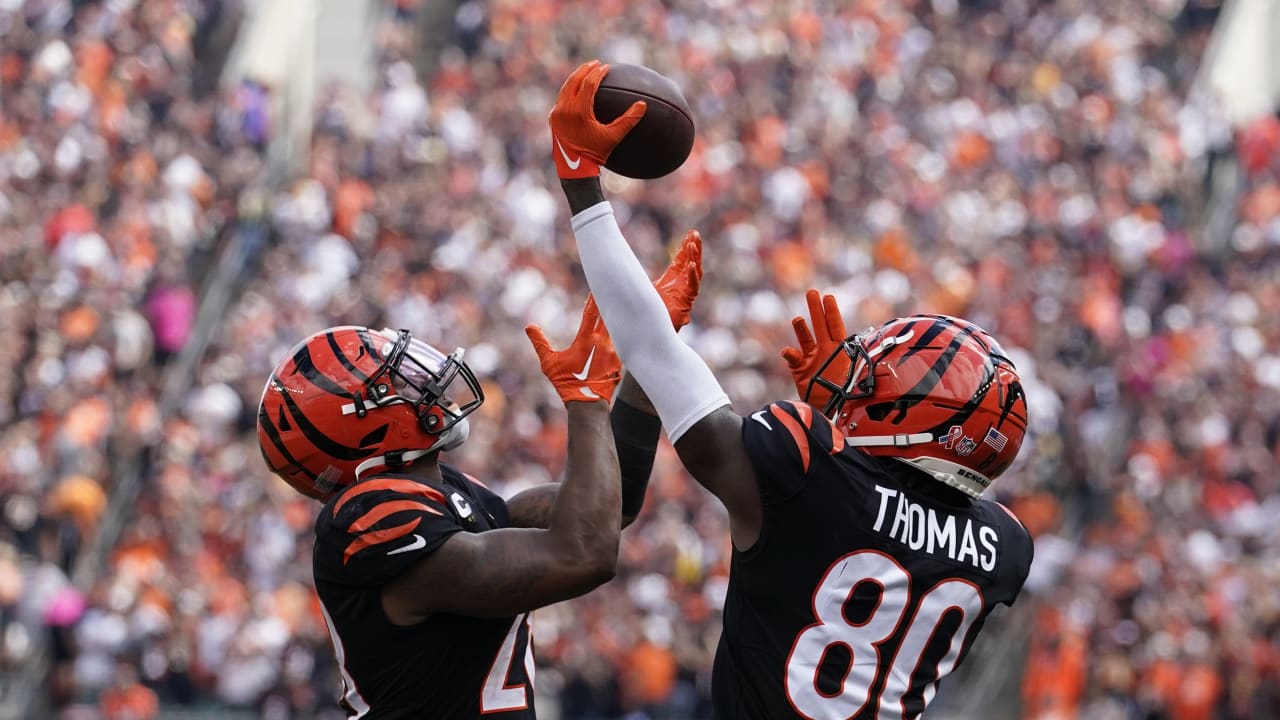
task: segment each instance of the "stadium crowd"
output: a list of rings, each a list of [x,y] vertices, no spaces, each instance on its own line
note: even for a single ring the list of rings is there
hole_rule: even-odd
[[[687,336],[745,409],[793,393],[779,350],[810,286],[835,293],[852,328],[921,310],[966,315],[1003,339],[1027,382],[1034,427],[1019,463],[994,490],[1037,535],[1021,713],[1028,718],[1247,718],[1280,714],[1280,568],[1280,533],[1266,519],[1280,502],[1273,473],[1280,447],[1280,122],[1273,116],[1236,131],[1189,95],[1215,11],[1179,2],[880,0],[873,2],[468,0],[456,12],[456,41],[425,76],[415,71],[415,3],[402,3],[378,31],[378,83],[369,97],[322,92],[308,164],[268,205],[271,239],[220,327],[177,414],[162,418],[157,404],[164,374],[191,331],[201,272],[237,225],[240,193],[262,169],[269,135],[262,88],[202,89],[195,53],[220,4],[185,0],[0,3],[0,358],[15,371],[0,377],[0,659],[12,670],[29,658],[40,632],[55,640],[51,700],[71,717],[153,717],[157,704],[258,708],[269,719],[333,715],[337,673],[308,572],[315,505],[265,473],[251,428],[265,375],[294,339],[338,323],[411,328],[439,346],[461,345],[486,388],[471,440],[449,459],[505,495],[558,476],[564,443],[564,419],[521,330],[530,321],[565,339],[585,290],[550,167],[546,115],[561,80],[585,56],[655,66],[682,85],[697,117],[699,141],[686,167],[663,181],[607,180],[630,241],[655,273],[686,227],[707,238],[706,277]],[[566,718],[704,718],[729,554],[726,520],[663,446],[642,518],[624,534],[619,578],[589,596],[535,614],[539,693]],[[116,459],[147,448],[144,486],[119,541],[82,595],[68,579],[102,517]],[[1222,245],[1198,234],[1205,192],[1197,166],[1226,155],[1238,159],[1245,181],[1234,229]]]

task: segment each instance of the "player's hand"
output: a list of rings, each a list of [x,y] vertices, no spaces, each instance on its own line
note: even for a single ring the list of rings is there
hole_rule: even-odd
[[[690,322],[693,303],[699,291],[702,274],[702,247],[700,234],[695,230],[688,230],[678,251],[665,271],[654,283],[668,311],[673,326],[677,331]]]
[[[679,249],[669,265],[658,279],[654,281],[654,286],[665,304],[674,329],[678,331],[690,322],[692,306],[699,290],[702,273],[700,234],[695,230],[690,230],[686,234]],[[591,295],[588,300],[593,303],[595,299]]]
[[[540,327],[533,325],[526,326],[525,330],[538,356],[542,371],[551,382],[564,402],[609,402],[621,377],[621,365],[593,298],[588,298],[576,336],[569,346],[562,350],[553,350]]]
[[[809,404],[819,408],[825,407],[833,393],[817,384],[813,385],[809,397],[805,396],[812,380],[822,366],[841,345],[847,336],[844,324],[836,299],[831,295],[821,296],[817,289],[811,289],[805,294],[814,331],[813,333],[803,317],[795,316],[792,323],[799,347],[785,347],[780,354],[786,362],[794,380],[799,396]]]
[[[600,168],[618,144],[646,113],[647,104],[639,100],[608,125],[598,122],[594,111],[595,95],[610,66],[593,59],[578,67],[564,83],[549,118],[553,144],[552,153],[560,179],[576,179],[599,176]]]

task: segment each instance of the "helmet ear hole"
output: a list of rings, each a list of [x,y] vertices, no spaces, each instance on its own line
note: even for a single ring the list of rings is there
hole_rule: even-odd
[[[883,421],[894,409],[896,402],[882,402],[867,406],[865,410],[868,417],[877,422]]]
[[[384,424],[365,435],[359,442],[359,447],[363,448],[377,445],[385,439],[388,433],[389,425]]]

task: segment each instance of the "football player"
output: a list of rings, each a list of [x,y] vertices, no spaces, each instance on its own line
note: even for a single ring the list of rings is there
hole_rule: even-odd
[[[473,477],[439,460],[439,453],[455,448],[468,438],[468,417],[484,402],[481,386],[458,350],[445,354],[408,332],[339,326],[315,334],[294,347],[273,371],[260,401],[258,431],[263,456],[270,468],[301,493],[325,502],[315,523],[314,578],[344,683],[340,703],[350,718],[534,718],[533,695],[534,666],[527,618],[530,610],[585,593],[614,576],[620,527],[639,511],[660,432],[658,419],[631,406],[648,402],[631,379],[625,379],[611,414],[608,403],[620,378],[620,365],[593,301],[588,299],[575,340],[564,350],[554,351],[537,326],[526,328],[544,372],[564,402],[568,413],[568,458],[563,482],[532,488],[505,502]],[[669,306],[674,328],[687,323],[701,271],[697,258],[681,252],[655,285]]]
[[[728,509],[733,552],[722,634],[711,683],[716,717],[733,720],[914,718],[921,715],[943,677],[958,665],[994,606],[1014,602],[1033,558],[1030,534],[1009,511],[980,496],[1017,456],[1026,428],[1026,402],[1015,367],[995,339],[976,325],[954,317],[923,315],[900,318],[848,337],[833,299],[808,296],[815,333],[800,319],[795,325],[801,346],[783,351],[805,402],[777,401],[744,416],[736,413],[707,364],[672,331],[600,188],[599,167],[645,112],[638,102],[609,125],[594,117],[594,95],[609,67],[593,61],[577,69],[565,83],[550,116],[554,153],[584,271],[622,360],[647,393],[685,468]]]

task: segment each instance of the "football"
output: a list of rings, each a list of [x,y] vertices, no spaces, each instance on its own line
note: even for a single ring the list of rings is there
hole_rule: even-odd
[[[674,81],[647,67],[620,63],[612,64],[596,94],[594,108],[598,120],[607,123],[615,119],[635,102],[641,100],[647,103],[646,114],[614,150],[605,163],[605,167],[618,174],[635,179],[653,179],[669,174],[681,166],[690,154],[694,141],[695,129],[689,104]]]

